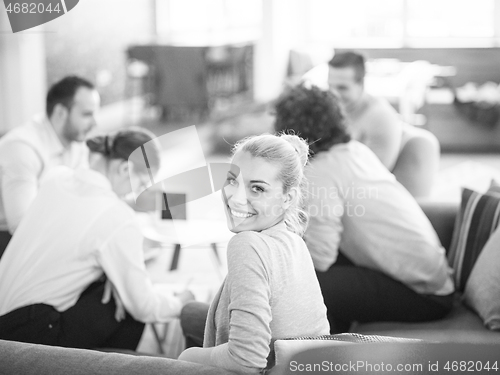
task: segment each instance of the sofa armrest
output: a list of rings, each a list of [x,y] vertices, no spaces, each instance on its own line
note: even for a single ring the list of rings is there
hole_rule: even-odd
[[[121,375],[134,374],[183,375],[196,374],[219,375],[228,375],[235,374],[224,369],[161,357],[141,356],[59,347],[0,340],[0,373],[32,375],[52,375],[83,374]]]
[[[452,240],[453,233],[455,222],[459,207],[458,203],[448,202],[439,202],[428,200],[419,200],[419,204],[429,219],[434,228],[437,233],[443,247],[448,251]]]
[[[276,364],[279,367],[285,365],[293,356],[310,349],[315,349],[327,347],[340,346],[367,343],[410,343],[419,342],[422,340],[409,338],[391,337],[380,335],[366,335],[355,333],[341,333],[343,334],[324,335],[313,337],[301,337],[289,339],[277,339],[274,344]]]
[[[445,366],[462,363],[485,364],[489,361],[488,368],[498,367],[498,357],[499,345],[491,344],[449,343],[403,342],[387,342],[383,343],[363,343],[354,345],[328,346],[307,350],[294,355],[289,362],[277,367],[269,375],[281,375],[299,373],[323,374],[330,373],[391,374],[418,374],[422,373],[433,374],[453,373],[453,371],[447,371]],[[456,373],[466,373],[458,368]],[[484,367],[482,371],[475,371],[487,373]]]

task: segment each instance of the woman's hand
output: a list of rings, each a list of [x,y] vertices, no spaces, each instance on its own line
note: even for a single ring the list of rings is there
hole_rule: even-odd
[[[204,348],[192,347],[194,348],[189,348],[182,352],[178,358],[180,360],[196,363],[210,365],[210,358],[211,348]]]
[[[181,301],[183,305],[183,306],[187,303],[195,300],[195,298],[193,294],[190,290],[185,290],[181,292],[175,294]]]
[[[115,301],[116,306],[115,315],[115,319],[119,322],[125,318],[126,313],[125,308],[121,299],[116,289],[112,283],[108,278],[105,284],[104,291],[101,303],[106,304],[111,300],[111,296],[112,294]]]

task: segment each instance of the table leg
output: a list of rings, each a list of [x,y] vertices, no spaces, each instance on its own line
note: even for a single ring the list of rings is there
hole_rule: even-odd
[[[221,260],[219,256],[217,245],[216,243],[211,243],[211,247],[212,249],[218,264],[220,266],[222,265]]]
[[[160,334],[157,327],[155,323],[151,323],[151,327],[157,343],[160,354],[165,354],[164,347],[163,349],[163,344],[165,341],[168,330],[168,326],[169,325],[165,324],[163,335],[160,335]]]
[[[181,245],[176,243],[173,256],[170,268],[170,271],[176,270],[178,266],[179,259],[181,250]]]

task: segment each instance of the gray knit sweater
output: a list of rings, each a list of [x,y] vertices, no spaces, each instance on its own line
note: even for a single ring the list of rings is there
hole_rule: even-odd
[[[326,315],[326,309],[309,252],[303,240],[295,234],[287,230],[286,225],[282,223],[261,232],[241,232],[232,238],[228,246],[228,274],[210,307],[205,332],[204,347],[215,347],[211,355],[212,363],[219,367],[242,373],[259,373],[267,366],[267,358],[271,351],[275,340],[289,337],[322,335],[329,333],[329,326]]]

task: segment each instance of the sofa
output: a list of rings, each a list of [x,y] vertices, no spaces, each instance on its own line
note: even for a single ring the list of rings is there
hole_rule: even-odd
[[[464,303],[462,295],[458,293],[452,311],[444,318],[438,321],[417,323],[386,322],[366,323],[362,324],[354,323],[350,329],[350,333],[295,340],[279,340],[275,342],[277,367],[272,371],[273,375],[295,374],[300,367],[305,372],[310,372],[306,366],[312,364],[320,366],[337,366],[349,364],[401,364],[424,367],[419,369],[415,367],[405,369],[404,373],[443,373],[459,371],[459,364],[467,363],[481,366],[488,363],[498,369],[499,364],[497,358],[500,351],[500,331],[494,331],[486,328],[481,317]],[[428,201],[419,201],[421,206],[433,225],[447,254],[452,246],[457,219],[463,219],[463,208],[469,205]],[[353,371],[350,367],[343,372],[370,373],[392,373],[395,369],[382,371],[368,369],[364,366]],[[321,367],[313,373],[325,372],[325,367]],[[494,210],[499,211],[500,197]],[[497,277],[493,282],[499,282]]]
[[[422,339],[428,341],[439,342],[500,344],[500,332],[487,329],[483,324],[483,320],[474,312],[463,303],[461,298],[457,297],[452,311],[443,319],[431,322],[415,323],[385,322],[354,324],[349,331],[363,334]],[[451,245],[456,217],[459,210],[459,205],[455,203],[448,203],[424,201],[419,203],[433,225],[439,237],[444,248],[448,251]]]
[[[64,374],[133,374],[144,373],[168,375],[187,374],[228,375],[233,373],[224,370],[155,356],[137,356],[77,349],[73,349],[4,341],[0,340],[0,374],[48,374],[53,375]],[[361,324],[354,324],[350,332],[371,336],[385,336],[420,339],[426,342],[443,343],[445,350],[451,350],[449,345],[460,345],[455,348],[469,352],[473,348],[487,349],[488,353],[492,350],[498,350],[500,343],[500,332],[488,330],[484,326],[481,318],[457,299],[456,305],[448,316],[441,320],[423,323],[402,323],[392,322]],[[444,247],[448,250],[451,243],[459,205],[450,203],[421,202],[421,206],[433,225]],[[336,354],[343,350],[350,350],[351,354],[359,352],[358,348],[344,349],[348,343],[341,343],[342,350],[334,341],[329,340],[329,348],[318,352],[331,360],[335,360]],[[307,349],[303,341],[298,340],[294,342],[283,343],[275,342],[276,347],[287,343],[287,351],[297,352]],[[394,348],[416,348],[430,355],[434,352],[424,345],[407,347],[410,343],[398,343],[384,343]],[[289,372],[289,369],[277,367],[271,372],[279,374]],[[325,341],[312,344],[320,347],[324,346]],[[361,341],[365,341],[365,337],[361,337]],[[439,346],[434,350],[441,350]],[[288,356],[283,354],[284,359]]]
[[[193,375],[197,374],[210,375],[234,375],[234,373],[221,369],[157,356],[135,355],[89,350],[57,347],[0,340],[0,375],[83,375],[129,375],[143,374],[154,375]]]

